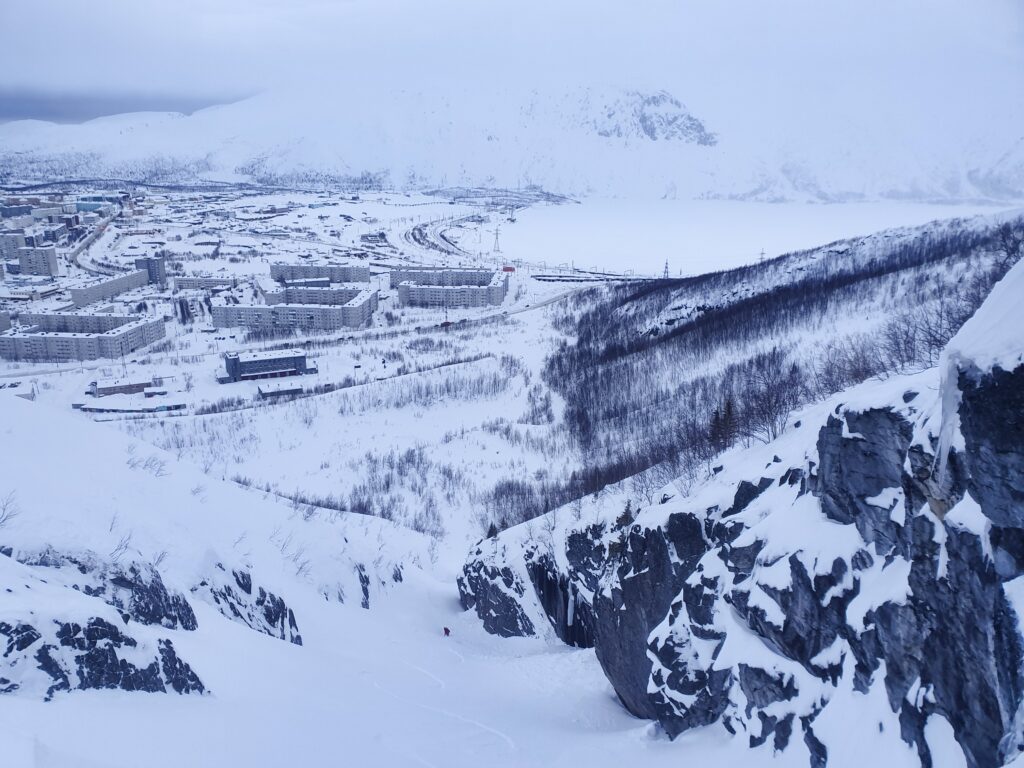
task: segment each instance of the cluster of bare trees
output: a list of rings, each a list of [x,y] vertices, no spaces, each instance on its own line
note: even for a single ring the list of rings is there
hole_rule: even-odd
[[[821,253],[799,254],[729,272],[676,281],[587,291],[555,324],[571,338],[546,362],[545,381],[566,400],[564,424],[582,455],[584,468],[562,481],[510,481],[495,488],[487,505],[499,526],[519,522],[629,477],[639,496],[649,498],[670,479],[693,480],[708,471],[715,456],[736,442],[772,441],[785,430],[795,408],[864,380],[934,366],[942,349],[1024,250],[1024,221],[1016,220],[987,230],[955,222],[889,243],[885,237],[832,245]],[[799,343],[802,335],[820,333],[827,321],[839,327],[859,314],[871,331],[841,331],[828,343],[811,347]],[[680,319],[658,324],[660,316],[677,309]],[[880,313],[893,313],[889,320],[878,324]],[[664,372],[679,371],[678,383]]]

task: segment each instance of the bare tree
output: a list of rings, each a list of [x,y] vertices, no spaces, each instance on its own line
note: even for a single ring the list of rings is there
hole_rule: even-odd
[[[12,491],[0,499],[0,528],[2,528],[21,513],[16,501],[16,494]]]
[[[741,394],[744,427],[748,436],[766,443],[777,438],[786,428],[790,414],[804,400],[805,388],[804,377],[798,365],[790,361],[786,353],[777,346],[753,358],[747,372],[748,377]]]
[[[1019,219],[1014,222],[1004,222],[996,231],[995,237],[997,250],[1002,253],[1002,259],[996,264],[1002,273],[1008,271],[1021,257],[1024,250],[1024,221]]]

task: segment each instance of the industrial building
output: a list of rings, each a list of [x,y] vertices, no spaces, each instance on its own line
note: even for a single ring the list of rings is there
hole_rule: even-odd
[[[224,355],[226,375],[220,379],[222,383],[318,373],[317,368],[308,364],[305,353],[300,350],[289,349],[265,352],[229,352]]]
[[[502,271],[495,271],[483,269],[456,269],[419,267],[394,269],[390,275],[391,288],[398,288],[399,306],[454,307],[473,307],[502,304],[507,293],[508,275]]]
[[[270,275],[273,280],[282,281],[292,281],[313,278],[327,278],[331,283],[364,282],[370,282],[370,270],[368,266],[352,265],[312,264],[292,264],[276,263],[270,265]]]
[[[133,394],[142,393],[158,384],[152,377],[140,375],[134,378],[130,377],[119,379],[102,379],[91,382],[89,386],[91,394],[96,397],[101,397],[118,394]]]
[[[56,295],[62,291],[59,283],[50,278],[30,277],[22,277],[18,275],[6,277],[0,290],[0,299],[11,301],[36,301]]]
[[[215,327],[241,327],[269,332],[289,332],[298,330],[327,332],[362,327],[368,323],[377,307],[377,290],[363,290],[354,294],[344,304],[314,304],[282,303],[267,305],[214,305],[212,309],[212,322]]]
[[[130,315],[75,313],[22,313],[19,317],[19,326],[0,333],[0,358],[11,360],[36,362],[53,361],[90,360],[100,358],[118,358],[165,337],[165,328],[162,319]]]
[[[20,274],[24,275],[47,276],[56,276],[58,272],[58,264],[56,250],[54,246],[38,247],[31,247],[27,246],[18,249]]]
[[[113,277],[91,280],[70,288],[72,302],[78,307],[83,307],[96,302],[110,299],[126,291],[141,287],[150,282],[149,272],[143,269],[134,271]]]

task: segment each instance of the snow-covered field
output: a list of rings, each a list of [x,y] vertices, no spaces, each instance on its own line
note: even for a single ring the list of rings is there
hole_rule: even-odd
[[[8,398],[0,400],[0,440],[19,449],[0,465],[0,499],[13,487],[19,511],[2,532],[23,553],[48,542],[62,551],[94,551],[102,558],[152,558],[158,549],[167,551],[161,567],[167,587],[185,592],[217,562],[252,567],[253,579],[283,596],[297,617],[304,644],[298,646],[250,630],[193,596],[198,630],[161,630],[207,687],[207,695],[176,696],[107,691],[75,691],[46,702],[23,696],[0,696],[0,739],[4,745],[4,765],[13,768],[146,768],[355,764],[369,766],[543,766],[614,765],[640,759],[651,766],[676,765],[683,754],[727,761],[745,760],[745,745],[720,737],[671,743],[647,722],[633,718],[619,706],[591,651],[579,651],[533,639],[506,640],[487,635],[474,617],[459,608],[452,571],[429,566],[425,537],[365,516],[306,516],[290,503],[210,477],[167,453],[45,405]],[[0,621],[42,621],[64,601],[96,602],[60,586],[58,574],[0,557],[5,582],[18,588],[0,600]],[[370,575],[370,610],[361,609],[353,566],[362,563]],[[377,584],[398,562],[404,567],[402,583]],[[316,562],[309,570],[296,567],[296,552]],[[124,554],[106,554],[127,536],[131,539]],[[150,629],[131,622],[127,631]],[[333,594],[344,585],[344,603]]]

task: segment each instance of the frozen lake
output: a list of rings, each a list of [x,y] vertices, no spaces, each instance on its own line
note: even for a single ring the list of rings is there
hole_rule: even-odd
[[[662,200],[638,201],[593,198],[574,204],[535,207],[519,212],[516,223],[502,223],[501,246],[506,260],[518,259],[555,266],[564,264],[586,269],[631,270],[639,274],[661,274],[667,258],[671,275],[692,275],[758,261],[763,250],[766,258],[892,227],[920,225],[932,220],[998,212],[1007,206],[961,205],[937,205],[902,202],[827,204]]]

